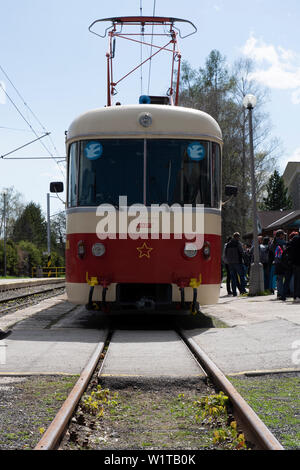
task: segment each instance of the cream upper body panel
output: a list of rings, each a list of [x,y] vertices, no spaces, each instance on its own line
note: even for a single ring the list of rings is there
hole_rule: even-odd
[[[67,143],[69,144],[79,139],[103,137],[106,138],[131,137],[146,138],[192,138],[215,141],[222,144],[222,134],[218,123],[209,115],[201,111],[189,108],[171,106],[165,105],[143,105],[125,105],[106,107],[89,111],[76,118],[71,125],[67,133]],[[148,127],[143,127],[139,120],[139,118],[146,113],[151,115],[151,125]]]

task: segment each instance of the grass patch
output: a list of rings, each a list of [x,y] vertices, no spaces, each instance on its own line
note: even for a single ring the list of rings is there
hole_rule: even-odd
[[[78,379],[78,376],[67,377],[28,377],[24,380],[11,384],[9,388],[1,391],[0,404],[0,412],[1,416],[0,425],[0,450],[12,450],[33,449],[41,437],[41,430],[46,430],[50,423],[54,418],[59,409]]]
[[[257,377],[243,377],[239,378],[235,377],[230,379],[233,384],[270,430],[280,442],[284,448],[289,450],[296,449],[300,449],[300,397],[299,393],[300,387],[300,374],[291,375],[287,374],[276,374]]]

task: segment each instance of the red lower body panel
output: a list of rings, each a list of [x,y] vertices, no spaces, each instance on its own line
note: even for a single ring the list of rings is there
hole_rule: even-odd
[[[97,277],[98,283],[105,286],[114,283],[147,283],[167,284],[171,283],[183,287],[189,286],[191,279],[201,276],[202,284],[219,284],[221,275],[221,237],[217,235],[204,235],[204,241],[209,242],[211,253],[207,260],[204,256],[201,249],[194,258],[188,259],[184,254],[184,247],[188,240],[181,239],[141,239],[135,240],[129,239],[108,239],[101,242],[95,234],[72,234],[67,236],[66,267],[66,277],[68,283],[86,283],[88,278]],[[96,243],[104,243],[106,250],[102,257],[97,257],[92,254],[92,246]],[[81,240],[84,244],[85,254],[82,259],[78,255],[78,244]]]

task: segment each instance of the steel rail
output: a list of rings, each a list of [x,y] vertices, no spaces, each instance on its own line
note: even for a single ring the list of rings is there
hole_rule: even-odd
[[[235,417],[246,431],[247,436],[252,439],[255,444],[262,450],[284,450],[283,447],[254,411],[246,402],[226,377],[208,356],[192,338],[188,337],[184,331],[180,329],[179,333],[183,340],[192,351],[201,364],[207,374],[211,377],[213,381],[229,398],[233,406]]]
[[[71,418],[74,411],[87,387],[92,376],[100,359],[100,357],[105,347],[106,341],[99,343],[93,354],[82,372],[78,380],[54,419],[39,442],[33,450],[55,450],[59,444],[62,436]],[[106,336],[108,338],[108,330]]]
[[[64,284],[62,282],[60,285],[56,285],[52,287],[47,288],[43,290],[39,290],[35,292],[25,293],[20,293],[18,295],[16,291],[15,294],[17,294],[11,297],[8,297],[4,299],[0,299],[0,305],[9,302],[17,300],[25,299],[33,296],[36,295],[47,293],[58,290],[64,288]],[[11,292],[9,291],[4,291],[7,292]]]
[[[33,288],[47,285],[65,283],[65,278],[46,278],[39,280],[37,277],[36,282],[35,282],[23,280],[17,282],[5,283],[6,284],[0,282],[0,293],[6,292],[8,291],[19,290],[25,288]]]

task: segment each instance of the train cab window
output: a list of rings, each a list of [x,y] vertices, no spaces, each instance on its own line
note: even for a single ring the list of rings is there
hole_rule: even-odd
[[[110,204],[116,206],[119,204],[119,196],[127,196],[127,201],[129,205],[143,202],[143,165],[144,143],[142,139],[116,139],[112,140],[105,139],[101,140],[81,141],[80,146],[79,189],[79,206],[97,206],[101,204]]]
[[[110,204],[118,207],[120,196],[127,196],[128,205],[140,203],[149,205],[154,204],[203,204],[208,207],[220,208],[221,150],[218,144],[201,140],[161,139],[102,139],[100,140],[85,140],[70,145],[69,161],[68,207],[81,206],[97,206],[101,204]]]
[[[149,140],[147,144],[147,201],[148,205],[165,203],[171,205],[175,203],[184,204],[203,204],[207,206],[211,206],[211,143],[204,141],[195,141],[171,139],[173,140]]]
[[[71,145],[69,157],[68,180],[68,207],[73,207],[77,205],[77,182],[78,164],[77,143],[74,143]]]

